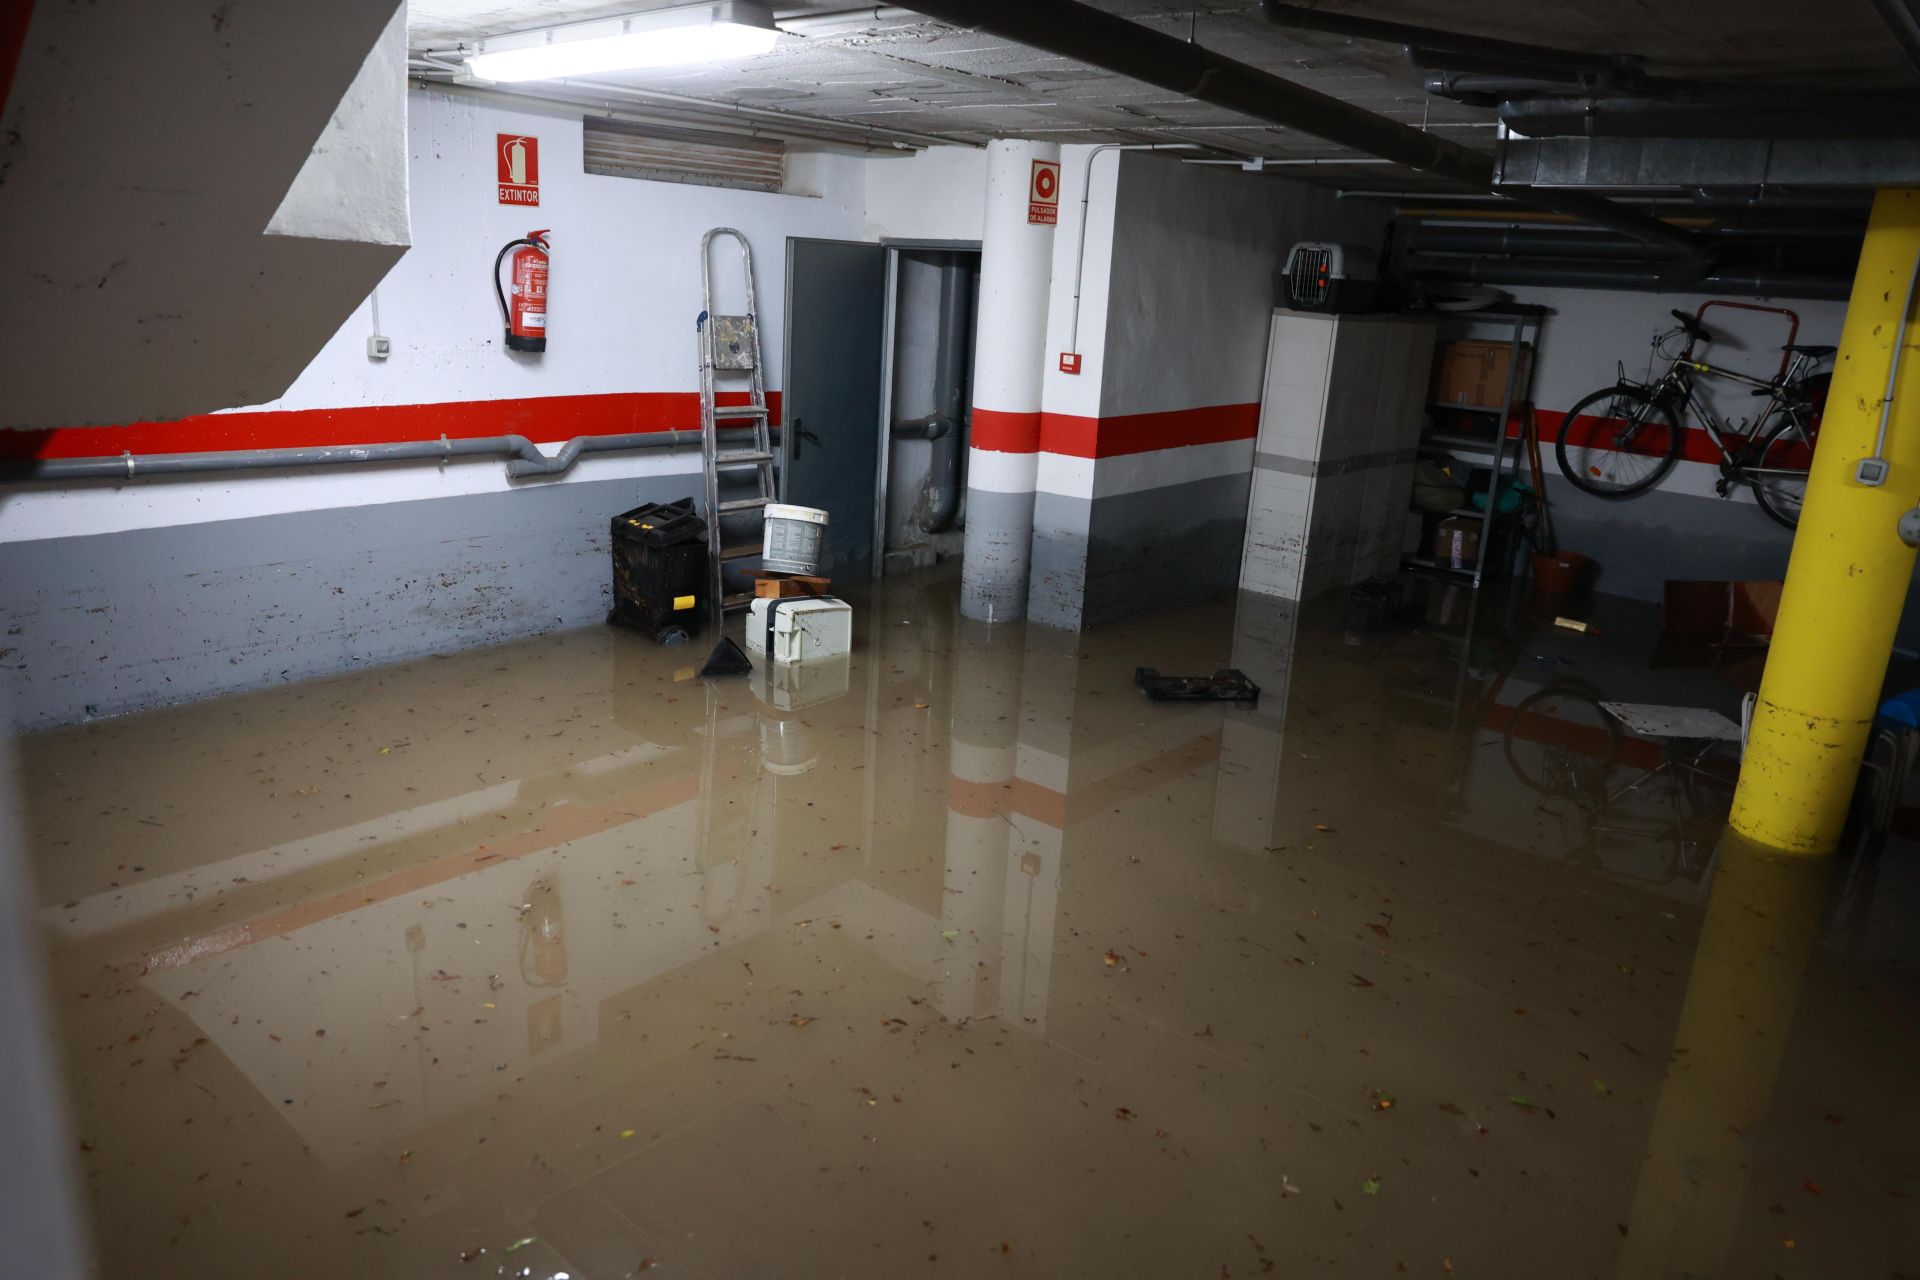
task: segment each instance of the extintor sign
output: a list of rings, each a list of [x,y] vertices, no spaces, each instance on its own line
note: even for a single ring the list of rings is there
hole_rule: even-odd
[[[1056,161],[1034,160],[1030,182],[1028,220],[1030,224],[1055,225],[1058,219],[1059,185],[1060,167]]]
[[[496,153],[498,184],[498,203],[533,207],[539,205],[538,139],[532,136],[496,134]]]

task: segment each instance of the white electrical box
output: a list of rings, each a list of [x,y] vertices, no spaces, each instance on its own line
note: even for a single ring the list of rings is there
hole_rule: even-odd
[[[745,630],[748,649],[783,663],[800,662],[846,654],[851,650],[852,627],[850,606],[835,597],[755,598],[751,603]]]
[[[367,355],[370,360],[385,360],[391,355],[391,342],[388,337],[380,335],[372,335],[367,338]]]

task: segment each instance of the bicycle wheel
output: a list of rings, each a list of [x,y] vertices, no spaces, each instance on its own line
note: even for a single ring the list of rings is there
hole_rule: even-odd
[[[1755,467],[1760,470],[1788,472],[1792,474],[1752,476],[1750,483],[1759,506],[1773,520],[1790,529],[1797,527],[1818,432],[1817,426],[1790,416],[1764,438],[1755,452]]]
[[[1681,450],[1681,435],[1667,406],[1653,400],[1643,388],[1617,387],[1595,392],[1576,404],[1563,421],[1554,450],[1564,477],[1577,488],[1603,498],[1624,498],[1651,488],[1672,468]]]
[[[1547,796],[1570,798],[1585,809],[1599,807],[1606,795],[1606,780],[1618,742],[1618,727],[1600,705],[1601,695],[1580,681],[1556,682],[1533,692],[1513,707],[1503,738],[1503,751],[1514,775],[1528,788]]]

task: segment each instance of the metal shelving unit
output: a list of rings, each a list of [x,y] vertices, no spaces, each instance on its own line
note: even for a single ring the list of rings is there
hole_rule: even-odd
[[[1466,312],[1444,314],[1443,320],[1470,324],[1500,321],[1510,326],[1509,370],[1502,403],[1498,407],[1429,401],[1429,408],[1492,416],[1494,433],[1490,439],[1440,431],[1422,432],[1422,445],[1488,450],[1492,455],[1491,473],[1484,510],[1470,507],[1437,514],[1481,518],[1481,527],[1475,560],[1471,568],[1443,564],[1430,557],[1415,555],[1403,556],[1403,565],[1469,578],[1477,591],[1484,578],[1501,485],[1507,477],[1506,465],[1510,452],[1517,467],[1522,450],[1509,448],[1508,424],[1518,398],[1519,380],[1528,333],[1531,326],[1534,350],[1538,352],[1541,324],[1551,309],[1531,304],[1505,303]]]

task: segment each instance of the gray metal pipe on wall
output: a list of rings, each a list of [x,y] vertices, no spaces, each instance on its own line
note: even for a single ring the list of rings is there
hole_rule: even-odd
[[[968,387],[967,366],[972,331],[973,287],[969,263],[957,254],[950,256],[942,272],[939,344],[935,368],[936,412],[945,418],[949,428],[938,436],[928,433],[932,448],[928,481],[929,499],[925,528],[930,533],[948,528],[959,508]]]
[[[362,445],[46,459],[0,464],[0,482],[63,481],[86,479],[131,479],[162,476],[293,469],[416,461],[445,461],[453,458],[499,456],[508,457],[507,472],[512,478],[566,473],[584,453],[699,448],[700,431],[671,431],[576,437],[551,456],[542,453],[530,439],[517,435]],[[736,429],[719,433],[723,441],[749,439],[751,431]]]

